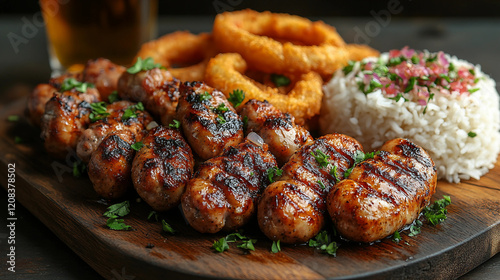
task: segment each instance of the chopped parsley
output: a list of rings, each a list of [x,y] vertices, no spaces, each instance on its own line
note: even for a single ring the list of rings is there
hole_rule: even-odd
[[[94,84],[85,82],[81,82],[77,80],[74,78],[66,78],[61,85],[60,90],[63,91],[67,91],[73,89],[74,89],[82,93],[87,91],[87,88],[93,88],[95,87]]]
[[[468,137],[473,138],[477,136],[477,133],[476,133],[472,131],[468,132]]]
[[[414,87],[416,83],[417,79],[417,77],[414,77],[414,76],[410,78],[408,83],[407,87],[406,87],[404,92],[407,93],[411,91]]]
[[[218,115],[217,118],[217,122],[220,124],[225,124],[226,122],[225,118],[223,117],[225,116]]]
[[[318,149],[315,150],[317,151],[311,151],[311,153],[320,167],[321,168],[328,166],[329,163],[328,160],[330,157],[331,156],[327,155],[320,150]]]
[[[176,232],[165,220],[160,221],[162,222],[162,229],[163,231],[168,233],[173,234]]]
[[[135,143],[131,145],[131,148],[136,151],[139,151],[144,145],[142,141],[138,141],[140,142],[135,142]]]
[[[283,170],[282,170],[277,167],[272,167],[267,170],[267,175],[270,182],[271,183],[275,182],[274,181],[274,178],[277,177],[281,176],[283,172]]]
[[[273,253],[277,253],[281,251],[280,240],[276,241],[273,241],[271,248],[271,252]]]
[[[342,70],[344,74],[344,75],[348,75],[351,71],[352,72],[354,67],[356,63],[352,60],[347,63],[349,64],[345,66]]]
[[[473,89],[468,89],[468,92],[472,94],[473,93],[480,90],[479,88],[471,88]]]
[[[116,90],[112,92],[108,97],[108,99],[109,103],[113,103],[119,100],[120,100],[120,98],[118,94],[118,90],[117,92]]]
[[[110,229],[115,230],[130,230],[133,228],[130,226],[125,224],[123,219],[119,219],[119,217],[127,216],[130,212],[130,206],[129,201],[123,201],[125,202],[114,204],[107,208],[108,210],[102,215],[109,218],[106,224]]]
[[[346,178],[349,176],[356,165],[368,159],[375,158],[373,157],[381,152],[379,151],[375,152],[365,153],[360,150],[356,150],[355,154],[354,155],[354,162],[352,166],[347,170],[344,173],[344,178]]]
[[[144,107],[142,103],[143,102],[138,102],[137,104],[127,107],[123,113],[122,117],[120,118],[124,121],[127,120],[131,118],[138,118],[137,111],[144,111]]]
[[[322,181],[320,180],[317,181],[317,182],[321,187],[323,190],[327,188],[326,187]]]
[[[169,127],[172,128],[179,129],[180,125],[180,121],[174,119],[173,122],[174,123],[169,124]]]
[[[123,230],[127,231],[128,230],[132,230],[132,228],[130,225],[126,225],[124,222],[124,219],[119,219],[119,217],[117,216],[113,216],[108,219],[106,224],[108,227],[109,228],[113,230]]]
[[[149,57],[143,60],[141,57],[138,57],[137,60],[134,65],[127,69],[127,72],[131,74],[135,74],[140,72],[141,71],[145,71],[150,70],[156,68],[161,68],[162,66],[158,63],[154,63],[153,58]]]
[[[73,176],[79,178],[85,173],[86,169],[86,165],[81,161],[77,162],[74,162],[73,165],[73,171],[72,169]]]
[[[423,211],[426,218],[432,225],[436,225],[440,223],[446,219],[447,210],[446,207],[451,204],[451,200],[450,196],[443,195],[443,199],[441,199],[436,201],[430,206],[426,206]]]
[[[408,101],[401,93],[399,93],[394,97],[389,97],[389,99],[395,100],[397,102],[401,99],[403,99],[405,102]]]
[[[200,101],[204,101],[208,100],[212,98],[212,95],[207,91],[205,91],[205,92],[199,95],[198,96],[198,97]]]
[[[89,113],[89,118],[91,122],[96,122],[94,121],[100,120],[108,116],[110,114],[108,113],[107,112],[106,103],[102,101],[102,102],[91,103],[90,106],[92,110],[90,114]]]
[[[338,172],[337,167],[335,164],[331,170],[330,169],[330,174],[333,175],[334,179],[335,179],[336,183],[340,182],[340,178]]]
[[[234,108],[238,107],[243,102],[245,98],[245,94],[243,90],[238,89],[234,89],[229,95],[228,101],[232,104]]]
[[[399,243],[402,239],[400,234],[399,231],[398,231],[394,232],[394,233],[392,237],[392,241],[396,243]]]
[[[246,250],[256,251],[255,250],[254,244],[258,241],[255,239],[251,239],[237,232],[234,233],[228,234],[227,236],[223,237],[218,240],[214,241],[212,247],[215,251],[219,252],[223,252],[227,250],[229,250],[229,243],[233,242],[238,243],[237,247]]]
[[[421,231],[421,228],[423,224],[420,220],[416,219],[418,220],[413,221],[415,222],[410,226],[410,233],[407,235],[411,237],[418,235]]]
[[[220,114],[221,113],[227,112],[229,109],[224,103],[220,103],[215,109],[214,107],[214,111]]]
[[[319,250],[323,253],[334,256],[336,256],[336,252],[338,248],[336,242],[332,241],[326,230],[323,230],[323,231],[319,233],[312,239],[308,240],[308,245],[315,248]]]
[[[147,219],[147,220],[151,220],[149,219],[154,218],[157,222],[158,220],[158,213],[155,211],[151,211],[148,216]]]
[[[108,207],[106,212],[103,215],[106,217],[120,216],[121,217],[125,216],[130,213],[130,204],[128,200],[127,200],[120,203],[114,204]]]
[[[270,77],[272,82],[274,83],[276,87],[287,86],[291,83],[291,80],[287,77],[283,75],[275,74],[271,74],[271,76]]]

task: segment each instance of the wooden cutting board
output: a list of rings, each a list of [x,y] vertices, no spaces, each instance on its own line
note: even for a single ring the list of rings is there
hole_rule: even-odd
[[[223,253],[216,253],[211,247],[213,242],[226,234],[200,234],[186,224],[177,208],[161,215],[159,220],[164,219],[178,232],[173,235],[162,233],[160,222],[146,220],[151,210],[144,202],[136,201],[136,196],[130,194],[131,213],[123,219],[133,227],[134,231],[113,231],[106,227],[106,218],[102,216],[110,204],[100,199],[94,192],[88,177],[76,178],[71,173],[73,158],[69,157],[66,161],[55,161],[46,154],[39,138],[39,129],[33,128],[22,118],[17,122],[6,121],[8,115],[22,115],[25,101],[21,100],[7,106],[0,112],[1,127],[0,132],[0,179],[7,183],[8,164],[15,164],[16,174],[15,190],[17,200],[39,219],[85,261],[106,278],[116,277],[116,273],[137,279],[196,279],[200,278],[275,279],[445,279],[455,278],[469,271],[500,251],[500,162],[486,175],[479,180],[471,180],[456,184],[439,181],[434,200],[440,199],[444,195],[451,195],[452,203],[448,208],[448,219],[438,226],[423,225],[421,234],[414,237],[407,236],[407,232],[402,233],[402,241],[395,243],[389,238],[371,245],[341,242],[336,257],[329,256],[305,245],[287,246],[282,244],[282,251],[276,254],[270,253],[271,243],[259,230],[255,221],[247,226],[245,234],[257,239],[256,250],[248,253],[230,243],[230,249]],[[16,136],[22,139],[21,143],[15,143]]]

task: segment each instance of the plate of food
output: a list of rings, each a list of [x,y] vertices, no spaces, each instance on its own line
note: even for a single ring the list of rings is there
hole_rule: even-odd
[[[444,53],[404,48],[382,53],[366,45],[347,44],[332,26],[293,15],[243,10],[216,15],[211,33],[172,32],[144,45],[129,66],[122,66],[100,57],[37,86],[27,100],[21,100],[1,112],[1,117],[13,120],[2,129],[2,164],[23,166],[17,170],[15,197],[101,275],[110,279],[112,269],[123,270],[139,279],[174,278],[271,279],[457,278],[498,252],[500,197],[500,167],[497,160],[500,149],[500,108],[495,83],[476,65]],[[16,144],[16,137],[40,139]]]

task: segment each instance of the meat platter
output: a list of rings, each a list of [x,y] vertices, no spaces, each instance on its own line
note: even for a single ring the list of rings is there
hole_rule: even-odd
[[[39,139],[39,132],[22,119],[15,123],[4,122],[1,129],[0,147],[3,152],[1,156],[1,178],[6,182],[8,165],[16,164],[16,199],[39,219],[77,254],[105,278],[113,278],[113,271],[123,271],[137,279],[154,279],[162,277],[196,279],[200,278],[263,279],[422,279],[428,277],[435,279],[447,279],[459,277],[500,251],[500,165],[498,161],[493,169],[479,180],[470,180],[455,184],[439,180],[437,191],[432,200],[440,199],[444,195],[450,195],[452,203],[448,208],[448,219],[437,226],[423,225],[421,234],[411,237],[404,231],[398,244],[388,238],[371,245],[341,242],[335,257],[324,254],[306,245],[283,246],[279,253],[271,253],[271,243],[258,229],[256,222],[252,222],[244,228],[247,235],[258,240],[254,251],[246,252],[234,246],[220,254],[212,249],[212,243],[226,234],[201,234],[192,229],[179,214],[179,209],[173,209],[161,215],[177,232],[172,235],[162,232],[161,223],[146,219],[151,210],[144,202],[137,202],[135,197],[130,197],[131,213],[124,218],[134,231],[112,231],[106,227],[106,218],[102,216],[109,204],[99,198],[92,188],[88,178],[74,178],[71,173],[71,157],[64,161],[55,161],[46,154]],[[22,115],[26,100],[19,100],[0,112],[0,118],[5,119],[11,115]],[[16,135],[25,141],[16,144]]]

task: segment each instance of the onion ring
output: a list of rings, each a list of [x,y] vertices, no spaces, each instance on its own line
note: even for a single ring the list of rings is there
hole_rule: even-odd
[[[207,33],[201,33],[196,35],[186,31],[179,31],[167,34],[155,40],[146,43],[142,45],[133,62],[137,61],[137,57],[145,58],[150,57],[156,62],[167,68],[172,75],[182,81],[202,81],[204,76],[205,69],[209,59],[217,53],[213,43],[212,35]]]
[[[335,28],[320,21],[313,22],[305,18],[293,15],[265,12],[261,13],[247,9],[239,11],[222,13],[216,16],[213,27],[214,40],[218,48],[224,52],[239,52],[251,66],[263,71],[275,73],[296,72],[303,73],[314,71],[324,75],[329,75],[349,61],[349,52],[343,47],[346,45],[340,35],[336,32]]]
[[[296,75],[297,77],[292,79],[293,88],[285,95],[280,93],[278,88],[266,86],[250,78],[244,74],[248,67],[247,63],[239,53],[221,53],[210,60],[207,66],[205,74],[205,82],[211,86],[220,90],[228,97],[233,90],[238,89],[245,91],[245,99],[243,103],[251,99],[266,100],[283,112],[291,113],[295,118],[297,124],[304,125],[306,121],[319,113],[323,94],[322,87],[323,81],[320,75],[314,72],[310,72]]]

